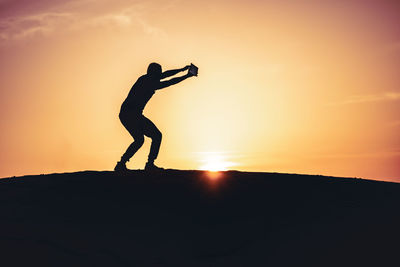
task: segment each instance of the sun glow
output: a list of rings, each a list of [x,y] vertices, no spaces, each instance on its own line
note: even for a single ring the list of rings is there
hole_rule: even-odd
[[[225,157],[219,153],[211,152],[207,152],[209,153],[204,153],[204,158],[201,160],[203,163],[200,167],[201,170],[207,170],[213,172],[224,171],[228,170],[228,168],[235,165],[234,163],[225,160]]]

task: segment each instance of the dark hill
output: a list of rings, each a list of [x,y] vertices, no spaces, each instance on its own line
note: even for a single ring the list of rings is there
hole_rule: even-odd
[[[0,266],[214,266],[399,266],[400,222],[400,184],[354,179],[270,173],[223,172],[219,178],[209,178],[207,172],[167,170],[159,173],[148,173],[141,171],[134,171],[124,174],[91,171],[0,179]]]

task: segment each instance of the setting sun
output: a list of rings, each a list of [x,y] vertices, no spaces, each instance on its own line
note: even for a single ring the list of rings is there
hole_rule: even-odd
[[[235,164],[231,162],[225,160],[225,159],[222,154],[215,152],[207,152],[209,153],[204,153],[204,158],[201,160],[204,164],[200,166],[200,170],[206,170],[215,172],[218,171],[225,171],[229,169],[227,168],[234,166]]]

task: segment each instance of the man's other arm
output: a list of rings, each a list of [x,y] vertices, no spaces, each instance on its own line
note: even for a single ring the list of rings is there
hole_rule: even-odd
[[[161,75],[161,79],[167,78],[168,77],[173,76],[182,71],[188,70],[190,66],[191,65],[188,65],[180,69],[169,70],[162,73]]]
[[[180,77],[173,78],[169,80],[160,82],[158,87],[157,90],[160,89],[162,89],[178,83],[188,78],[194,76],[189,73],[185,75]]]

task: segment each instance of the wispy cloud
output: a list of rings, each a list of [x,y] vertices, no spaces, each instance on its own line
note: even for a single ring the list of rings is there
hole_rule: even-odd
[[[163,29],[152,24],[146,17],[146,7],[142,5],[136,4],[124,7],[112,12],[86,13],[79,10],[73,10],[70,5],[66,5],[57,7],[57,11],[52,12],[44,11],[33,14],[9,17],[0,20],[0,43],[22,40],[38,36],[42,37],[47,36],[55,32],[70,30],[74,31],[94,27],[136,27],[146,34],[158,38],[166,38],[167,34]],[[86,0],[84,3],[88,4],[92,0]]]
[[[399,157],[400,155],[400,149],[392,149],[394,150],[386,151],[380,151],[365,153],[345,153],[329,154],[311,155],[307,157],[311,158],[339,158],[388,158]]]
[[[388,124],[389,127],[400,127],[400,120],[394,120],[396,121],[392,121],[389,123]]]
[[[96,26],[101,25],[107,25],[114,24],[118,26],[128,26],[132,24],[132,19],[130,16],[123,14],[107,14],[107,15],[96,17],[95,17],[89,21]]]
[[[386,46],[386,50],[390,53],[395,53],[400,52],[400,41],[395,42],[390,43]]]
[[[388,101],[393,101],[400,100],[400,92],[384,92],[386,93],[378,94],[357,95],[348,96],[350,97],[338,102],[330,103],[330,105],[343,105],[361,103],[381,102]]]
[[[149,35],[155,37],[163,39],[167,38],[167,33],[162,29],[151,24],[145,17],[143,13],[142,6],[133,6],[124,9],[118,12],[111,13],[99,16],[97,16],[87,20],[87,23],[97,26],[115,26],[122,27],[139,26],[144,33]]]
[[[25,16],[8,18],[4,20],[0,21],[0,40],[4,41],[15,40],[19,40],[24,39],[28,37],[32,37],[36,35],[46,35],[52,33],[56,29],[70,24],[74,19],[74,15],[68,13],[47,12],[34,15]]]

